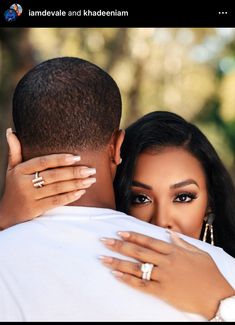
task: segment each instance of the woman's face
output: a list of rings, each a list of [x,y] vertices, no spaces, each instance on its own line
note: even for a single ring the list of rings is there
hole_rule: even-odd
[[[165,228],[171,229],[175,231],[195,238],[199,238],[202,226],[203,220],[207,211],[208,197],[206,185],[206,178],[202,167],[199,161],[191,154],[182,148],[168,147],[157,153],[141,153],[137,160],[131,189],[132,191],[132,198],[129,213],[137,218]]]

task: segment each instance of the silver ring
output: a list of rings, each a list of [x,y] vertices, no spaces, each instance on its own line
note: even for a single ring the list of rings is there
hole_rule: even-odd
[[[35,172],[35,176],[33,180],[32,181],[33,185],[35,188],[39,188],[43,187],[45,182],[41,176],[39,176],[39,172]]]
[[[150,263],[143,263],[142,265],[141,263],[142,279],[145,280],[149,280],[147,281],[151,280],[151,275],[154,265]]]

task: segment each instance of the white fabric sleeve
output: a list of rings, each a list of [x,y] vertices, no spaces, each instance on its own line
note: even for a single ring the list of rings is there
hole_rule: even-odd
[[[0,273],[0,291],[1,295],[0,308],[0,321],[8,320],[11,321],[23,321],[24,319],[24,314],[17,302],[17,300],[12,293],[12,292],[8,286],[5,282]]]

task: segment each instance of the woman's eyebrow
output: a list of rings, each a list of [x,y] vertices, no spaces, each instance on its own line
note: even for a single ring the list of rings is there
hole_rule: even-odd
[[[199,189],[199,186],[197,182],[195,180],[191,179],[186,179],[186,180],[176,183],[170,186],[171,189],[173,189],[181,187],[192,184],[195,184]]]
[[[132,186],[142,187],[143,188],[147,189],[152,190],[152,187],[146,184],[133,180],[132,182]]]

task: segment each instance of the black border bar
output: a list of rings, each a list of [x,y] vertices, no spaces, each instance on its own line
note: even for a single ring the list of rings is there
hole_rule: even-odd
[[[218,4],[201,2],[197,1],[182,3],[173,0],[160,3],[152,1],[139,1],[135,5],[133,0],[131,4],[117,2],[117,4],[110,2],[104,5],[99,1],[89,3],[88,1],[75,0],[53,1],[49,0],[45,2],[37,0],[28,1],[24,0],[8,1],[4,0],[0,0],[0,27],[235,27],[235,11],[229,3],[222,2]],[[4,17],[4,13],[13,3],[17,3],[21,5],[23,9],[23,13],[15,21],[7,22]],[[72,11],[74,15],[69,16]]]

